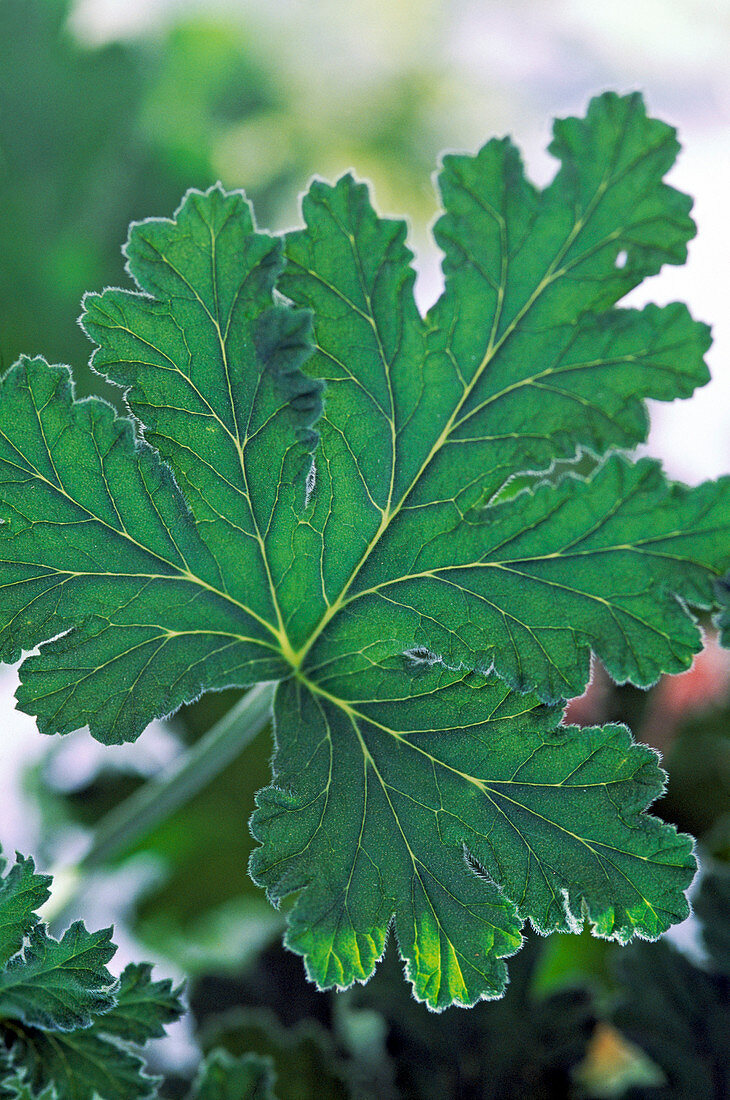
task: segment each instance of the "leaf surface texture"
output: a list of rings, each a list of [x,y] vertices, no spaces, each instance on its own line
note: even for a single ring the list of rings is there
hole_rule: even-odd
[[[251,872],[275,900],[297,891],[287,939],[319,984],[345,986],[372,974],[392,921],[417,995],[436,1008],[499,995],[525,919],[545,931],[575,929],[587,918],[600,935],[655,937],[687,912],[683,894],[695,868],[690,841],[642,812],[663,788],[655,756],[618,727],[579,731],[560,726],[558,701],[584,691],[594,652],[618,680],[644,685],[688,667],[702,640],[689,608],[715,605],[715,582],[730,566],[730,481],[689,488],[668,483],[657,463],[620,455],[647,435],[645,399],[685,397],[707,380],[708,331],[679,304],[620,310],[615,303],[665,263],[683,263],[693,230],[689,199],[662,182],[678,149],[673,129],[647,117],[639,95],[594,99],[585,118],[560,120],[551,147],[561,166],[544,192],[532,186],[510,141],[491,141],[475,156],[447,156],[439,181],[445,210],[434,231],[444,254],[445,292],[424,318],[416,308],[404,223],[377,217],[365,187],[348,175],[332,186],[315,181],[303,203],[305,227],[277,239],[257,230],[241,193],[189,192],[175,217],[133,224],[125,253],[136,288],[86,296],[83,325],[96,344],[94,368],[124,389],[132,418],[119,420],[100,400],[75,402],[67,369],[23,359],[3,379],[0,413],[0,645],[5,660],[41,644],[22,666],[19,702],[50,733],[84,726],[106,743],[133,740],[148,722],[211,690],[277,679],[275,784],[261,794],[251,828],[261,842]],[[596,460],[589,476],[557,472],[584,451]],[[528,474],[528,488],[512,492],[509,480]]]

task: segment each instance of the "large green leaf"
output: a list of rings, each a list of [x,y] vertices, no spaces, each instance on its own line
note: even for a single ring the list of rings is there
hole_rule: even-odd
[[[0,642],[5,660],[41,643],[21,667],[20,703],[48,733],[82,726],[105,742],[134,739],[147,722],[206,690],[278,679],[275,784],[261,795],[252,827],[263,844],[251,868],[275,900],[299,890],[288,939],[319,983],[344,985],[371,974],[393,918],[416,992],[436,1007],[499,994],[527,917],[543,930],[576,928],[587,918],[603,936],[657,935],[687,911],[682,894],[695,867],[689,841],[641,813],[663,786],[655,757],[617,728],[582,733],[559,725],[559,710],[544,707],[585,688],[593,650],[617,678],[643,684],[687,667],[702,641],[688,606],[712,607],[715,579],[730,566],[730,481],[690,488],[667,484],[657,463],[611,455],[588,477],[556,476],[493,502],[511,476],[543,470],[587,447],[596,456],[641,441],[647,429],[643,398],[685,396],[705,381],[708,334],[680,305],[618,311],[613,303],[665,262],[682,263],[693,228],[687,199],[661,182],[678,149],[672,129],[646,117],[640,97],[606,95],[592,102],[586,119],[557,122],[552,150],[562,162],[553,183],[540,194],[526,180],[509,142],[490,142],[477,157],[447,157],[441,183],[446,209],[435,233],[445,252],[446,290],[424,320],[415,307],[404,223],[378,219],[364,187],[346,176],[334,187],[315,182],[304,204],[306,228],[288,235],[279,287],[299,309],[274,299],[283,243],[257,231],[241,193],[190,192],[174,218],[134,224],[125,253],[137,288],[86,296],[83,324],[97,346],[93,366],[124,389],[134,420],[119,420],[99,401],[74,402],[66,369],[24,359],[4,377],[0,405]],[[311,311],[315,351],[308,363]]]
[[[626,728],[582,729],[557,725],[558,715],[535,700],[511,693],[501,680],[437,669],[422,672],[416,691],[411,680],[395,670],[391,684],[380,669],[381,699],[346,700],[293,683],[279,687],[275,715],[279,735],[275,785],[260,794],[252,828],[264,845],[253,854],[251,871],[275,899],[306,886],[289,918],[288,944],[306,957],[309,975],[323,986],[347,986],[370,975],[383,950],[391,914],[395,913],[395,933],[417,996],[440,1008],[454,1001],[466,1004],[505,988],[504,958],[519,949],[521,922],[528,917],[540,931],[576,931],[588,917],[598,934],[626,941],[637,931],[654,938],[688,911],[681,892],[692,876],[691,841],[639,811],[662,792],[662,776],[652,750],[632,744]]]

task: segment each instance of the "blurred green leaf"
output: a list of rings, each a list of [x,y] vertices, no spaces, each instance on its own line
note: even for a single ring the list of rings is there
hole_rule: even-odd
[[[188,1100],[275,1100],[272,1090],[274,1079],[270,1060],[254,1054],[245,1054],[238,1058],[234,1058],[224,1050],[215,1050],[209,1054],[202,1066]]]
[[[396,1066],[396,1084],[402,1097],[468,1097],[478,1100],[558,1100],[577,1096],[572,1083],[572,1070],[582,1060],[596,1021],[591,993],[577,984],[548,997],[537,996],[534,985],[544,941],[532,934],[521,952],[510,961],[510,982],[502,1000],[480,1003],[467,1013],[452,1008],[437,1017],[411,998],[403,982],[396,952],[390,948],[372,983],[353,993],[353,1002],[382,1014],[388,1026],[387,1049]]]
[[[635,944],[617,956],[616,967],[621,989],[620,1002],[614,1014],[615,1022],[621,1032],[648,1054],[665,1076],[661,1086],[634,1087],[625,1095],[633,1100],[724,1100],[730,1093],[730,1061],[727,1054],[730,1031],[730,978],[723,972],[727,962],[727,944],[730,940],[730,891],[727,885],[727,872],[720,880],[708,873],[702,881],[697,902],[697,911],[704,924],[704,936],[711,953],[707,966],[700,966],[665,940],[655,944]]]
[[[282,1027],[273,1012],[263,1009],[234,1009],[219,1017],[202,1032],[201,1040],[205,1049],[223,1048],[233,1055],[241,1056],[251,1051],[274,1066],[276,1077],[276,1092],[279,1100],[301,1100],[305,1097],[316,1097],[320,1100],[345,1100],[349,1094],[345,1084],[347,1071],[343,1059],[339,1058],[329,1034],[315,1021],[303,1022],[290,1029]]]
[[[713,970],[730,980],[730,868],[717,868],[711,873],[706,874],[702,881],[701,888],[694,903],[694,911],[702,925],[703,941]]]

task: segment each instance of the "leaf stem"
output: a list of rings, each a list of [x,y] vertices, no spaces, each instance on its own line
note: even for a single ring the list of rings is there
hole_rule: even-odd
[[[97,826],[90,847],[79,864],[79,870],[90,870],[130,849],[135,843],[191,799],[239,755],[267,724],[271,716],[275,684],[267,681],[253,688],[191,748],[160,775],[152,778],[123,802],[108,813]]]

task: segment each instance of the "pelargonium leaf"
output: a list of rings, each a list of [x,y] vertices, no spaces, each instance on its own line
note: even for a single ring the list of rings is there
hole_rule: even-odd
[[[12,1072],[12,1076],[6,1076],[0,1083],[0,1095],[5,1100],[59,1100],[59,1096],[54,1086],[50,1085],[39,1092],[34,1090],[29,1083],[25,1073]]]
[[[253,855],[251,871],[275,900],[305,887],[289,916],[288,945],[305,956],[309,975],[321,985],[345,987],[369,977],[383,952],[391,919],[416,995],[436,1009],[502,993],[507,978],[503,959],[520,948],[522,923],[529,918],[541,932],[578,930],[586,918],[597,934],[625,942],[636,933],[652,939],[689,912],[683,893],[694,870],[691,840],[641,811],[664,790],[655,752],[633,743],[624,726],[586,729],[558,726],[556,713],[533,698],[515,694],[498,678],[434,668],[422,672],[417,689],[401,671],[380,675],[378,696],[358,700],[293,683],[279,687],[274,714],[279,732],[274,785],[261,793],[251,827],[263,844]]]
[[[0,1017],[17,1019],[30,1026],[61,1031],[70,1031],[89,1026],[94,1016],[110,1009],[115,1003],[114,988],[116,984],[106,965],[117,950],[111,942],[112,928],[92,933],[78,920],[70,926],[59,941],[51,937],[43,925],[37,925],[31,930],[22,952],[14,956],[0,973]]]
[[[150,1039],[164,1034],[164,1026],[181,1017],[183,1010],[179,990],[173,990],[170,981],[152,981],[150,964],[129,964],[117,982],[106,966],[116,951],[109,929],[91,932],[78,920],[57,941],[35,915],[32,924],[26,906],[38,907],[47,899],[50,876],[33,875],[33,861],[18,856],[15,864],[0,881],[0,912],[23,912],[27,930],[14,954],[0,965],[0,1095],[26,1100],[153,1100],[159,1080],[148,1075],[137,1049]]]
[[[15,862],[3,876],[6,865],[5,859],[0,854],[0,921],[0,967],[5,966],[9,959],[21,949],[24,938],[38,921],[36,912],[49,896],[50,876],[36,874],[34,862],[31,858],[18,857]]]
[[[120,976],[118,987],[115,991],[115,1003],[103,1016],[103,1030],[106,1035],[113,1035],[126,1042],[142,1045],[154,1038],[161,1038],[165,1033],[164,1026],[177,1020],[181,1013],[181,988],[173,988],[170,979],[153,981],[151,977],[152,967],[150,963],[129,963]]]
[[[19,702],[48,733],[87,725],[106,743],[134,739],[147,722],[210,690],[277,679],[275,785],[260,795],[253,828],[263,845],[251,867],[274,899],[299,890],[288,939],[319,983],[344,985],[367,976],[381,953],[392,917],[417,994],[436,1007],[498,995],[525,919],[548,931],[591,921],[598,934],[655,936],[686,912],[683,893],[695,865],[689,841],[642,813],[662,788],[655,758],[619,728],[579,733],[562,727],[554,703],[584,690],[593,651],[618,679],[645,685],[688,666],[702,641],[690,609],[715,605],[715,582],[730,566],[730,480],[690,488],[669,484],[657,464],[610,453],[640,443],[648,430],[644,399],[684,397],[707,380],[708,330],[678,304],[627,311],[615,303],[665,263],[682,263],[693,231],[689,199],[663,183],[678,148],[673,129],[647,116],[640,97],[607,94],[592,101],[585,119],[559,120],[551,148],[561,165],[542,193],[528,181],[510,142],[489,142],[477,156],[446,157],[440,183],[445,210],[434,231],[444,254],[445,292],[424,319],[416,307],[405,223],[377,217],[365,186],[346,176],[333,186],[315,181],[303,203],[305,227],[278,240],[258,231],[241,193],[190,191],[174,217],[133,224],[125,253],[136,288],[86,296],[83,324],[96,345],[94,367],[123,389],[132,417],[119,419],[100,401],[74,401],[66,369],[24,359],[5,375],[0,391],[0,644],[6,660],[40,644],[22,666]],[[589,476],[558,475],[551,466],[587,450],[596,461]],[[502,493],[510,479],[528,474],[528,489]]]
[[[144,1060],[133,1050],[108,1040],[103,1034],[103,1030],[93,1027],[70,1032],[53,1032],[29,1028],[22,1031],[16,1040],[15,1057],[27,1070],[27,1080],[35,1095],[52,1085],[56,1087],[60,1100],[96,1100],[101,1096],[105,1100],[156,1100],[160,1078],[146,1074]]]

